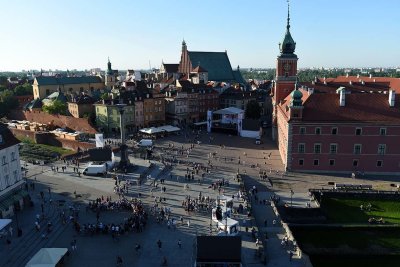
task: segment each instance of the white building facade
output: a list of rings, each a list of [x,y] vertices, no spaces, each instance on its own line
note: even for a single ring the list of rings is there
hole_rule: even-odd
[[[0,217],[5,218],[12,216],[15,208],[22,208],[23,204],[23,198],[26,194],[20,192],[25,182],[22,177],[19,153],[19,140],[15,138],[11,131],[4,124],[0,124]]]

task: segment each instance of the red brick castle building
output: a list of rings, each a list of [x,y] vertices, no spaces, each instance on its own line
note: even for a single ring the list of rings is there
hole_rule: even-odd
[[[287,170],[324,173],[345,173],[360,172],[368,174],[400,174],[400,99],[396,94],[400,89],[400,79],[388,78],[360,77],[339,77],[335,79],[328,78],[322,81],[318,79],[312,83],[306,83],[302,85],[297,83],[297,57],[294,53],[296,45],[290,33],[290,18],[288,12],[287,30],[283,41],[280,45],[280,54],[277,59],[277,68],[275,85],[273,93],[273,137],[278,143],[281,158]]]

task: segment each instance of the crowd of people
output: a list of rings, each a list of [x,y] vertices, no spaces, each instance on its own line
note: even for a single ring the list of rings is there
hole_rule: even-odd
[[[103,234],[111,234],[114,239],[127,232],[142,232],[146,225],[148,219],[148,215],[141,200],[137,199],[133,199],[129,200],[125,199],[115,201],[111,201],[111,197],[107,197],[105,201],[103,196],[88,204],[90,209],[96,212],[97,219],[96,223],[86,223],[81,226],[81,225],[77,220],[74,222],[74,226],[77,233],[90,235],[102,233]],[[125,218],[123,222],[115,223],[104,223],[100,221],[99,211],[104,211],[107,210],[120,210],[131,211],[130,217]]]

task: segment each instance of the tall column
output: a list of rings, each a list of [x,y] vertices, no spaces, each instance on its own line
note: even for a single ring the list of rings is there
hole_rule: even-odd
[[[118,110],[120,114],[120,126],[121,138],[120,155],[121,153],[120,162],[118,168],[121,170],[126,170],[127,166],[128,168],[129,160],[127,154],[127,147],[125,143],[125,139],[124,118],[123,113],[124,115],[124,109],[126,105],[127,104],[117,104]]]

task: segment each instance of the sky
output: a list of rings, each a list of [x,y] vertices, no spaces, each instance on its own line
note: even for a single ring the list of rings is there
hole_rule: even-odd
[[[158,68],[162,61],[166,63],[180,63],[181,44],[184,37],[189,51],[227,51],[233,68],[237,66],[259,68],[266,67],[274,67],[279,50],[278,44],[282,41],[286,30],[287,8],[287,0],[146,0],[57,0],[0,0],[2,22],[0,44],[0,71],[16,71],[34,69],[83,69],[98,68],[105,69],[108,56],[115,70]],[[400,22],[399,18],[400,0],[290,0],[291,34],[297,44],[296,53],[299,58],[299,68],[314,67],[400,67]]]

